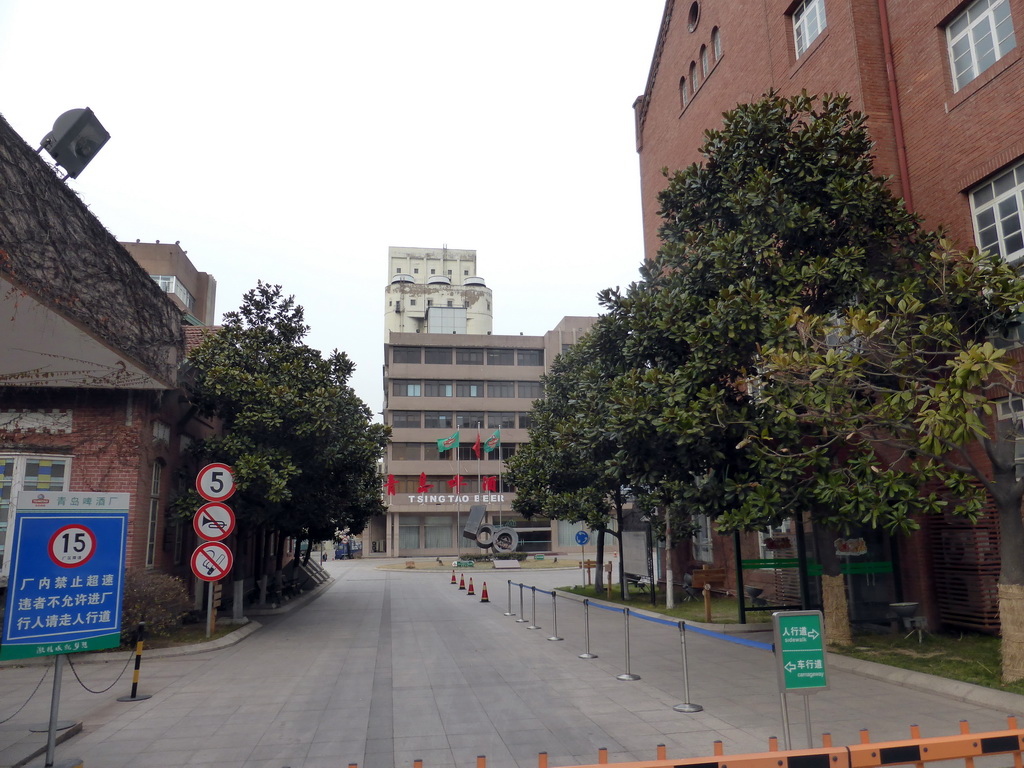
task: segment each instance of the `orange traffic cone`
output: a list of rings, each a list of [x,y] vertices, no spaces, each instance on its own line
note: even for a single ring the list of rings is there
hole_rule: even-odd
[[[473,577],[470,577],[468,591],[468,595],[470,596],[474,596],[475,594],[472,578]]]
[[[456,577],[455,572],[456,571],[452,570],[451,584],[457,584],[457,580]]]
[[[486,582],[483,583],[480,602],[485,603],[489,601]]]
[[[460,575],[459,589],[462,590],[466,590],[465,581],[464,573]]]

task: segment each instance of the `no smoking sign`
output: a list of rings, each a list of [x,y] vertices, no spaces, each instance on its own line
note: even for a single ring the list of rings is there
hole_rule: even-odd
[[[233,562],[233,556],[231,550],[225,545],[218,542],[204,542],[194,552],[191,559],[192,572],[201,580],[210,582],[218,581],[226,576],[231,569]]]

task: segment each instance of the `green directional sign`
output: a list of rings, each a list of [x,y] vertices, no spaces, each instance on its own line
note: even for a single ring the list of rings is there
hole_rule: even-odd
[[[797,693],[811,693],[828,688],[827,678],[826,657],[822,615],[821,611],[774,612],[773,617],[775,652],[780,691]]]

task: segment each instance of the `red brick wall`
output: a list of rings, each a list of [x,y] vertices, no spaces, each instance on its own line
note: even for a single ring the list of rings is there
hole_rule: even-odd
[[[61,454],[72,457],[69,487],[72,491],[130,493],[131,501],[126,562],[129,568],[145,567],[153,463],[159,459],[164,462],[154,563],[155,568],[180,575],[189,574],[187,557],[194,545],[191,525],[186,530],[184,566],[175,567],[173,561],[173,537],[169,537],[165,548],[166,512],[179,471],[194,479],[194,468],[185,466],[187,460],[179,451],[180,433],[177,427],[183,412],[176,393],[140,392],[97,390],[8,390],[4,391],[0,408],[36,410],[60,409],[71,412],[72,430],[69,435],[20,430],[0,431],[0,451]],[[158,420],[170,426],[170,440],[154,440],[153,423]],[[186,422],[187,431],[199,427],[197,421]]]
[[[841,92],[851,94],[854,108],[865,111],[876,147],[876,172],[893,177],[893,193],[901,194],[892,113],[882,40],[878,0],[826,0],[827,28],[798,61],[795,57],[789,1],[769,0],[763,4],[732,0],[702,3],[698,27],[690,33],[686,19],[690,3],[679,0],[675,6],[649,99],[644,126],[638,138],[646,252],[649,258],[658,250],[657,194],[666,184],[662,169],[677,170],[701,159],[697,153],[704,129],[721,127],[721,114],[739,103],[754,101],[772,87],[783,94]],[[1019,47],[959,93],[953,95],[942,25],[965,4],[942,0],[887,2],[895,74],[907,153],[910,185],[914,206],[931,229],[943,224],[963,246],[974,243],[969,207],[962,190],[1024,154],[1024,121],[1019,117],[1020,95],[1024,90],[1024,68]],[[684,111],[679,97],[679,78],[688,75],[690,61],[699,61],[699,46],[710,43],[713,27],[721,29],[722,55]],[[1010,0],[1019,39],[1024,28],[1024,0]]]

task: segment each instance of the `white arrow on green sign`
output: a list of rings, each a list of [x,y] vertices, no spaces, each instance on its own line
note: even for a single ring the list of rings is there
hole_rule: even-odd
[[[822,613],[817,611],[774,612],[773,621],[776,662],[780,689],[784,692],[809,693],[828,688],[826,657]]]

